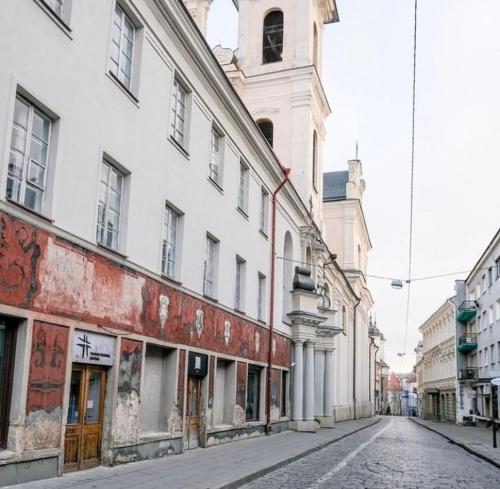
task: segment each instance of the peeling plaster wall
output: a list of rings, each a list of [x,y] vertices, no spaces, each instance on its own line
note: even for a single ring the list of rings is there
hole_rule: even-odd
[[[142,343],[132,340],[124,338],[121,343],[121,347],[119,365],[118,396],[115,414],[114,425],[114,435],[113,437],[115,444],[130,443],[137,443],[139,435],[139,410],[140,388],[141,368],[143,348]]]
[[[235,409],[234,420],[233,425],[237,427],[245,424],[246,416],[245,417],[246,405],[246,395],[247,373],[247,364],[242,362],[238,362],[237,367],[236,392],[236,404]]]
[[[271,421],[279,421],[280,417],[281,388],[281,370],[273,369],[271,371]]]
[[[33,335],[28,385],[28,391],[25,422],[22,445],[24,450],[33,450],[59,447],[60,443],[66,360],[68,348],[68,329],[61,326],[35,321],[33,327]]]
[[[0,212],[0,302],[45,313],[58,315],[95,324],[105,325],[159,339],[261,362],[266,362],[269,342],[269,333],[268,329],[159,282],[104,257]],[[273,363],[288,368],[290,361],[290,340],[282,335],[274,334]],[[196,324],[197,313],[200,309],[204,314],[203,328],[197,331]]]

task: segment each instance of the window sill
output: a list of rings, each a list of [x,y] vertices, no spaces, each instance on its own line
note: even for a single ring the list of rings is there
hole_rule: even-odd
[[[177,150],[181,152],[181,154],[189,160],[190,159],[190,155],[186,149],[176,140],[171,136],[169,136],[168,139],[174,146]]]
[[[128,259],[128,256],[118,251],[103,244],[99,243],[97,243],[97,246],[113,254],[118,256],[123,259]]]
[[[125,94],[136,107],[139,108],[139,99],[126,87],[123,84],[114,74],[109,71],[106,74],[111,81]]]
[[[11,204],[21,209],[46,221],[50,223],[51,223],[55,221],[49,217],[34,210],[10,198],[6,197],[6,201]]]
[[[242,216],[244,218],[248,221],[249,221],[249,217],[247,213],[242,209],[240,208],[242,207],[237,206],[236,209]]]
[[[177,280],[174,278],[167,275],[161,274],[161,278],[164,280],[172,283],[179,286],[182,286],[182,282]]]
[[[267,322],[265,320],[261,319],[258,319],[257,317],[257,322],[261,324],[262,325],[267,326]]]
[[[52,10],[48,4],[43,0],[35,0],[36,3],[45,13],[61,30],[70,40],[73,40],[72,30],[68,24]]]
[[[269,239],[268,235],[264,230],[260,229],[259,228],[259,233],[267,240]]]
[[[223,188],[216,182],[211,178],[209,176],[207,179],[214,187],[217,190],[223,195]]]
[[[234,308],[234,311],[239,314],[244,315],[246,315],[246,312],[237,308]]]
[[[205,294],[203,294],[203,297],[208,300],[212,302],[217,303],[219,302],[218,299],[215,298]]]

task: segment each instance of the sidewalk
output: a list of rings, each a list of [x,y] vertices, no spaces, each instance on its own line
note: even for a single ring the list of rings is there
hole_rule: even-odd
[[[441,435],[450,441],[471,453],[487,461],[500,468],[500,448],[493,449],[492,442],[493,437],[491,428],[477,427],[443,423],[415,418],[409,417],[410,420],[424,427]],[[497,431],[497,442],[500,447],[500,430]]]
[[[140,487],[142,489],[174,489],[187,488],[210,489],[232,489],[305,456],[347,436],[374,424],[380,421],[379,417],[337,423],[334,429],[322,429],[315,433],[301,433],[290,431],[268,437],[264,436],[247,440],[230,443],[206,449],[196,449],[179,455],[110,467],[103,466],[84,471],[71,473],[59,478],[48,479],[9,487],[17,489],[65,489],[69,488],[86,489],[123,489]]]

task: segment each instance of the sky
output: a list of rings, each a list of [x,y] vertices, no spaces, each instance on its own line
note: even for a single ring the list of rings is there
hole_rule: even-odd
[[[470,270],[500,226],[500,40],[498,36],[500,0],[418,0],[416,122],[415,145],[414,218],[412,278]],[[355,157],[355,143],[359,141],[359,157],[362,161],[366,188],[363,204],[373,248],[369,257],[368,274],[404,279],[408,276],[411,139],[411,89],[412,85],[414,0],[337,0],[340,22],[325,26],[323,53],[324,84],[333,112],[327,122],[327,138],[323,171],[346,169],[346,162]],[[454,280],[466,278],[467,273],[453,276],[413,282],[411,288],[410,315],[405,349],[406,288],[394,291],[387,280],[369,278],[368,283],[375,302],[374,313],[379,328],[386,337],[386,361],[394,371],[411,371],[415,361],[414,348],[420,337],[418,327],[449,297],[454,296]],[[209,44],[237,48],[237,13],[231,0],[214,0],[209,19],[208,38]]]

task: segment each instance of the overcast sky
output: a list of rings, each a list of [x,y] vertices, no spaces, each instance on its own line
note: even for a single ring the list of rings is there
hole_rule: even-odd
[[[470,270],[500,225],[500,39],[498,35],[500,0],[419,0],[418,28],[414,246],[413,277]],[[328,134],[324,171],[345,169],[347,160],[354,157],[357,139],[367,187],[364,206],[373,248],[369,260],[369,274],[406,279],[408,264],[408,251],[412,58],[414,0],[337,0],[341,22],[326,26],[323,54],[325,86],[333,111],[327,123]],[[397,353],[403,351],[406,298],[406,291],[392,290],[388,281],[369,279],[369,285],[375,300],[375,309],[378,325],[387,338],[386,360],[394,371],[410,371],[414,363],[413,349],[420,336],[417,327],[454,292],[454,278],[466,278],[464,274],[451,277],[413,283],[406,357],[398,358]],[[209,44],[236,48],[237,14],[231,0],[214,0],[209,20]]]

